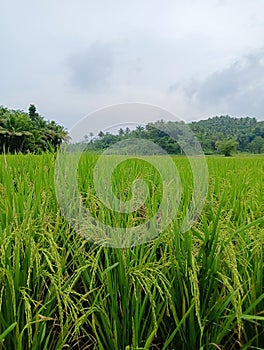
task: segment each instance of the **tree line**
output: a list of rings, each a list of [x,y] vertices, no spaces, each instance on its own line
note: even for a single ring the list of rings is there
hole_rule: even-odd
[[[18,110],[11,110],[0,105],[0,153],[6,152],[9,153],[41,153],[50,150],[55,150],[60,146],[62,142],[68,140],[68,133],[65,128],[54,121],[46,121],[36,110],[36,106],[32,104],[28,108],[28,113]]]
[[[200,143],[205,154],[211,154],[222,153],[229,157],[233,151],[253,153],[264,153],[264,122],[249,117],[237,118],[227,115],[225,116],[218,116],[204,120],[188,123],[170,121],[166,122],[162,120],[155,122],[149,123],[145,126],[138,125],[134,130],[120,128],[117,134],[99,132],[97,136],[93,138],[86,136],[85,141],[88,149],[97,152],[101,152],[117,142],[122,141],[122,146],[125,154],[126,152],[126,147],[131,148],[131,144],[130,140],[134,138],[141,138],[150,140],[159,145],[165,151],[170,154],[182,154],[184,143],[188,146],[194,143],[193,134],[194,134]],[[181,146],[174,140],[182,140]]]
[[[92,133],[85,137],[84,143],[86,143],[87,148],[95,152],[101,152],[120,141],[122,141],[122,146],[125,154],[128,149],[132,151],[134,146],[132,139],[142,138],[153,142],[159,146],[169,154],[179,154],[183,153],[183,149],[191,145],[195,142],[193,135],[194,134],[200,143],[205,154],[209,154],[222,153],[229,157],[233,151],[253,153],[264,153],[264,121],[258,121],[254,118],[247,117],[243,118],[237,118],[228,115],[224,116],[219,116],[186,124],[178,121],[170,121],[166,122],[162,120],[149,123],[145,126],[138,125],[134,130],[120,128],[117,134],[105,133],[101,131],[94,138]],[[51,150],[56,150],[63,142],[69,140],[69,135],[65,128],[54,121],[46,121],[36,110],[35,105],[31,104],[27,112],[19,110],[13,110],[0,106],[0,153],[6,152],[13,153],[17,152],[25,153],[29,152],[34,153],[39,153]],[[152,151],[142,149],[142,153]],[[174,140],[182,140],[180,144]]]

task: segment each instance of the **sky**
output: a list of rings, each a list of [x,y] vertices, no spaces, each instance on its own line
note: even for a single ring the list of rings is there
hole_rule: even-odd
[[[69,129],[82,118],[97,110],[110,105],[129,102],[145,103],[163,108],[179,118],[188,121],[203,119],[217,115],[251,116],[264,121],[264,0],[147,0],[115,0],[109,1],[71,0],[30,0],[18,1],[1,1],[0,40],[1,44],[0,67],[0,105],[13,109],[27,110],[31,103],[35,104],[39,113],[49,120],[54,120]],[[107,122],[94,113],[94,118],[100,127],[112,122],[111,115],[107,116]],[[124,115],[123,122],[130,122],[129,116]],[[149,121],[142,116],[142,123]]]

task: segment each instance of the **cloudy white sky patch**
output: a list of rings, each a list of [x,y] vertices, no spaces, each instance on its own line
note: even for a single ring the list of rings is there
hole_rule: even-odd
[[[264,119],[264,62],[264,50],[244,56],[242,56],[240,60],[236,61],[220,71],[216,71],[209,75],[203,81],[189,84],[184,90],[190,100],[204,106],[217,106],[229,111],[232,115],[242,115],[240,114],[258,116],[259,118]]]
[[[40,113],[49,119],[54,119],[68,127],[72,126],[78,119],[101,107],[111,104],[135,101],[155,104],[167,109],[179,117],[188,120],[223,114],[255,116],[259,119],[264,119],[264,67],[263,63],[264,45],[264,21],[263,16],[264,4],[262,0],[229,0],[188,0],[184,2],[172,0],[158,1],[95,1],[80,0],[74,1],[48,0],[44,2],[28,0],[22,2],[12,0],[1,4],[0,38],[1,42],[0,83],[0,104],[12,108],[26,109],[30,103],[35,103]]]

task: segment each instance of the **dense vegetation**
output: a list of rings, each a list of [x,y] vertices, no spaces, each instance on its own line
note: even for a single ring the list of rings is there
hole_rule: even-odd
[[[264,121],[258,121],[254,118],[235,118],[228,116],[221,116],[195,122],[188,124],[200,142],[203,149],[206,154],[222,153],[229,156],[236,148],[238,152],[264,153]],[[147,124],[146,127],[139,126],[134,130],[125,129],[127,130],[120,129],[118,135],[100,132],[96,138],[91,139],[88,143],[89,148],[96,151],[101,151],[113,144],[119,141],[134,138],[146,138],[158,144],[166,151],[170,154],[180,154],[182,151],[174,139],[180,139],[183,127],[182,122],[170,122],[159,121]],[[184,142],[192,143],[192,135],[188,141],[188,134]],[[173,134],[174,140],[169,134]],[[87,141],[90,139],[87,137]]]
[[[18,110],[10,110],[0,106],[0,153],[7,152],[11,153],[18,152],[25,153],[29,152],[34,153],[40,153],[47,150],[56,150],[61,143],[69,139],[68,134],[64,128],[53,121],[47,121],[37,113],[35,105],[30,105],[28,113]],[[264,153],[264,121],[258,121],[254,118],[234,118],[227,115],[191,123],[187,124],[196,136],[206,154],[222,153],[229,156],[233,151],[255,153]],[[139,125],[134,131],[128,128],[119,130],[118,134],[105,133],[101,132],[93,138],[90,132],[90,136],[86,136],[84,142],[88,143],[88,148],[96,152],[100,152],[119,141],[128,141],[128,147],[132,147],[128,140],[135,138],[144,138],[154,142],[163,148],[163,150],[170,154],[180,154],[184,152],[175,140],[180,139],[184,129],[184,122],[165,122],[161,120],[154,123],[149,123],[144,127]],[[191,144],[193,141],[192,135],[185,134],[183,142]]]
[[[98,349],[102,350],[171,349],[183,350],[240,349],[264,349],[264,277],[263,273],[264,227],[263,217],[264,207],[264,157],[225,158],[213,157],[207,158],[210,176],[208,198],[201,216],[193,228],[184,234],[180,233],[182,214],[186,212],[192,184],[192,178],[187,158],[174,157],[183,182],[184,193],[178,214],[173,223],[158,238],[139,246],[123,249],[108,248],[95,245],[81,237],[70,227],[61,214],[56,202],[54,187],[54,156],[50,154],[30,155],[1,155],[0,161],[0,349],[7,350]],[[139,176],[147,181],[151,189],[157,188],[159,179],[154,169],[134,160],[119,169],[115,174],[120,193],[126,195],[131,185],[130,179]],[[84,167],[79,169],[79,186],[85,203],[102,221],[106,212],[94,195],[92,178],[96,155],[87,159],[82,157]],[[120,225],[120,215],[113,216],[113,225]],[[144,220],[147,211],[141,209],[138,220]],[[152,195],[147,201],[155,206],[156,196]],[[137,219],[132,212],[130,220]]]
[[[36,112],[36,108],[34,105],[30,105],[28,113],[17,110],[10,110],[0,106],[0,153],[6,152],[9,153],[19,153],[17,152],[25,153],[29,152],[34,153],[40,153],[47,150],[56,150],[63,140],[67,140],[68,135],[65,129],[54,121],[46,121]]]

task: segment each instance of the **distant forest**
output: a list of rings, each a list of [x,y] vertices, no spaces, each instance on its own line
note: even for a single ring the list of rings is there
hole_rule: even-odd
[[[200,143],[205,154],[209,154],[222,153],[229,157],[233,151],[241,152],[256,153],[254,154],[264,153],[264,121],[258,121],[254,118],[247,117],[241,118],[236,118],[227,116],[218,116],[205,120],[189,123],[188,125]],[[188,129],[183,122],[166,122],[161,120],[154,123],[148,123],[145,127],[138,125],[134,131],[127,128],[125,130],[121,128],[117,134],[106,133],[100,132],[96,137],[92,138],[92,135],[86,137],[87,148],[96,152],[100,152],[119,141],[127,141],[129,147],[129,139],[140,138],[146,139],[152,141],[160,146],[165,151],[170,154],[182,154],[181,148],[175,140],[180,139],[182,134],[184,134],[183,138],[185,142],[193,143],[193,139],[192,135],[186,131]],[[124,142],[121,142],[124,146],[127,144]]]
[[[219,116],[186,124],[184,122],[164,121],[160,121],[149,123],[144,127],[139,125],[133,130],[120,128],[117,134],[99,132],[94,138],[91,132],[83,141],[87,148],[93,152],[100,153],[121,140],[124,152],[126,152],[126,147],[133,150],[133,139],[145,139],[153,142],[162,148],[166,153],[173,154],[179,154],[183,153],[181,146],[175,140],[183,139],[186,144],[191,144],[194,142],[192,134],[185,130],[191,130],[200,143],[205,154],[212,154],[221,153],[229,157],[234,152],[245,152],[259,154],[264,152],[264,121],[258,121],[254,118],[247,117],[241,118],[237,118],[226,115],[227,116]],[[70,141],[69,135],[65,128],[54,121],[46,121],[36,110],[35,105],[31,104],[27,112],[17,110],[13,110],[0,106],[0,153],[6,152],[9,153],[41,153],[49,150],[54,151],[64,142]],[[142,153],[144,153],[144,147],[142,147]]]

